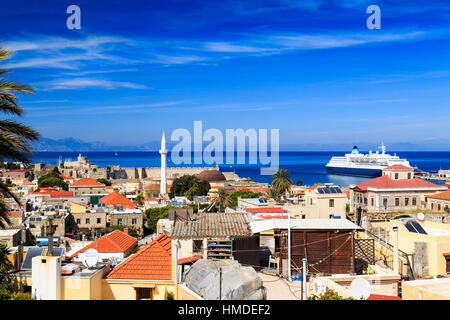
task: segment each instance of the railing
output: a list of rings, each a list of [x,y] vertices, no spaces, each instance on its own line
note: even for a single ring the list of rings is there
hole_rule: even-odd
[[[408,269],[408,277],[413,280],[415,279],[414,274],[413,268],[409,258],[411,255],[411,260],[413,255],[412,254],[408,254],[402,250],[398,249],[399,255],[399,257],[404,259],[405,261],[406,259],[406,265]],[[375,240],[384,247],[393,253],[394,251],[394,246],[389,243],[383,239],[379,237],[367,230],[365,230],[366,235],[370,238],[371,238]],[[393,255],[392,258],[392,265],[389,265],[389,260],[388,262],[385,258],[385,261],[390,268],[393,269]],[[400,270],[403,270],[403,261],[399,259],[400,263]]]

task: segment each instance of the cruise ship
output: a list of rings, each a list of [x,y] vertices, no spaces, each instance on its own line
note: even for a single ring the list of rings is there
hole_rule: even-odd
[[[343,156],[333,156],[326,166],[327,172],[331,174],[339,174],[357,176],[367,176],[372,177],[377,176],[381,176],[383,169],[389,166],[398,164],[411,167],[409,163],[406,159],[400,159],[396,154],[392,155],[386,153],[386,148],[383,143],[379,148],[382,152],[376,151],[374,154],[371,150],[367,155],[360,152],[357,146],[354,146],[352,152]]]

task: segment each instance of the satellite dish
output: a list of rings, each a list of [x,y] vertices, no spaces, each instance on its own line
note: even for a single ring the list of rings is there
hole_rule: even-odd
[[[370,295],[371,291],[371,286],[369,282],[363,278],[358,278],[354,280],[353,280],[350,286],[350,291],[353,298],[357,300],[367,300]]]
[[[425,218],[424,214],[421,212],[420,211],[417,215],[418,220],[423,221]]]
[[[323,281],[324,280],[316,279],[313,284],[313,291],[316,296],[319,296],[325,293],[327,288],[325,282]]]
[[[89,249],[85,251],[83,257],[83,262],[88,268],[92,267],[96,265],[99,259],[98,251],[94,249]]]

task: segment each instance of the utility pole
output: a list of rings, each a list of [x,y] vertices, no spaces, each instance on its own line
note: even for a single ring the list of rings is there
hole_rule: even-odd
[[[289,281],[293,281],[291,279],[291,242],[291,236],[290,219],[291,217],[290,210],[288,210],[288,277]]]
[[[220,278],[219,282],[220,280],[219,287],[219,300],[222,300],[222,268],[223,267],[219,266],[219,280]]]
[[[304,258],[302,260],[302,269],[303,273],[302,278],[302,300],[307,300],[307,260],[308,259]]]

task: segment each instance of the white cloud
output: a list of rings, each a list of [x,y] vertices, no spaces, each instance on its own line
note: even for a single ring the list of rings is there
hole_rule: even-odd
[[[71,90],[76,89],[95,88],[114,89],[119,88],[142,89],[150,89],[149,87],[142,85],[136,84],[129,82],[123,82],[115,81],[100,79],[78,78],[71,79],[58,79],[39,83],[38,86],[42,90]]]

